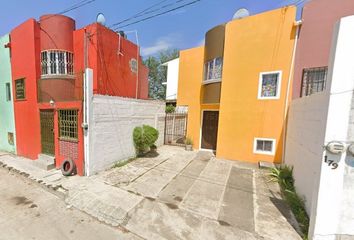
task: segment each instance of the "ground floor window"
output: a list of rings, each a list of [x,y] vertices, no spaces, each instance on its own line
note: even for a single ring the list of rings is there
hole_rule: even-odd
[[[275,144],[276,140],[275,139],[261,138],[255,138],[254,141],[254,153],[260,154],[273,155],[275,154]]]
[[[14,134],[12,132],[8,132],[8,144],[10,145],[14,145]]]
[[[59,138],[62,140],[68,140],[77,141],[78,139],[78,110],[68,109],[61,109],[63,110],[59,110]]]

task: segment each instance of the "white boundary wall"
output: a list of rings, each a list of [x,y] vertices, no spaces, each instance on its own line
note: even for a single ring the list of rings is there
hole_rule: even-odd
[[[132,136],[133,130],[136,126],[149,125],[158,129],[159,133],[159,138],[157,141],[157,146],[163,145],[165,118],[165,102],[152,100],[143,100],[108,96],[94,95],[92,99],[91,106],[89,129],[90,134],[89,155],[89,161],[84,162],[89,165],[87,166],[88,176],[111,167],[115,163],[135,156],[135,150]]]
[[[306,198],[306,206],[310,216],[310,227],[309,238],[317,240],[354,239],[354,157],[349,153],[334,155],[326,151],[323,147],[330,141],[340,141],[348,145],[354,142],[354,108],[353,104],[354,78],[354,16],[350,16],[341,19],[335,28],[333,39],[326,91],[293,101],[290,107],[289,115],[285,159],[285,163],[294,167],[295,184],[298,192]],[[338,163],[338,168],[334,169],[324,162],[325,156]]]

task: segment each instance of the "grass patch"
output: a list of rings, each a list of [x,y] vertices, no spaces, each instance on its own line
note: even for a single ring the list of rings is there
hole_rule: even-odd
[[[278,168],[272,168],[271,170],[270,177],[275,181],[279,183],[282,195],[290,207],[298,223],[303,235],[302,236],[304,240],[308,240],[309,218],[305,209],[305,200],[297,194],[294,184],[293,173],[293,168],[285,165]]]
[[[113,168],[119,168],[124,166],[133,161],[137,159],[136,157],[133,157],[131,158],[117,162],[111,167]]]

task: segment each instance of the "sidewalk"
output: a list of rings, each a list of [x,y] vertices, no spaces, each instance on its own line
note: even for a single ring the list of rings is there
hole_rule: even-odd
[[[8,168],[14,169],[55,192],[64,199],[66,203],[106,223],[132,233],[142,239],[285,239],[301,239],[292,226],[294,222],[288,208],[280,198],[278,189],[276,184],[270,184],[265,178],[264,172],[252,166],[231,161],[217,160],[208,152],[188,152],[178,147],[164,146],[158,149],[159,155],[153,158],[139,158],[124,166],[111,169],[91,177],[63,177],[58,170],[45,171],[34,167],[31,161],[23,158],[7,154],[0,154],[0,162]]]

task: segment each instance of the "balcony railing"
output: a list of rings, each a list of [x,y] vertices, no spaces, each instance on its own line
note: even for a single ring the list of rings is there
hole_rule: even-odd
[[[61,77],[70,77],[70,78],[74,77],[74,67],[73,60],[74,62],[73,56],[74,58],[73,53],[67,51],[57,50],[47,50],[41,52],[41,72],[42,78]]]

